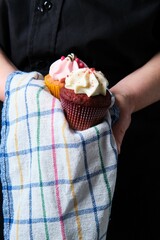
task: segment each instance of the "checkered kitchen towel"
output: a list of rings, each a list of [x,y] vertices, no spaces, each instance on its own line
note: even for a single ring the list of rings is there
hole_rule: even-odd
[[[0,153],[1,177],[3,192],[4,234],[6,240],[62,240],[66,239],[69,240],[90,240],[105,239],[110,215],[112,199],[114,191],[116,178],[117,158],[117,148],[111,130],[111,119],[109,111],[104,122],[96,126],[84,131],[74,131],[70,129],[66,120],[59,100],[53,97],[45,86],[42,75],[36,72],[26,73],[17,71],[9,76],[6,85],[6,97],[3,108],[1,154]]]

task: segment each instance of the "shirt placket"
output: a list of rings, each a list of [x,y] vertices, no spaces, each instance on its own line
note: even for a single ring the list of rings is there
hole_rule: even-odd
[[[29,36],[29,45],[28,52],[30,68],[32,70],[39,70],[44,69],[48,67],[50,63],[49,64],[48,60],[51,56],[54,57],[54,54],[58,27],[63,0],[37,0],[39,1],[35,1],[32,20],[32,25]]]

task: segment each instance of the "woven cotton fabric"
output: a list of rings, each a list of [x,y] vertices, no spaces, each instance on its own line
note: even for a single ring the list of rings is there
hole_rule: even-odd
[[[116,179],[117,163],[117,150],[111,127],[112,123],[110,111],[108,111],[106,118],[102,123],[83,131],[74,131],[70,129],[62,109],[60,101],[52,96],[44,84],[43,76],[36,72],[26,73],[17,71],[9,76],[6,85],[6,96],[3,109],[2,124],[2,136],[0,158],[1,176],[3,195],[4,235],[4,240],[42,240],[46,239],[55,240],[83,240],[94,240],[106,238]]]

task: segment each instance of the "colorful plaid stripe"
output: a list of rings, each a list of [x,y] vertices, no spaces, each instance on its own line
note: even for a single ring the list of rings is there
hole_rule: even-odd
[[[3,109],[1,151],[0,153],[1,177],[3,192],[4,234],[6,240],[25,240],[53,239],[57,240],[62,239],[94,240],[106,238],[107,231],[116,179],[117,163],[117,151],[116,146],[111,129],[112,124],[110,111],[109,110],[104,122],[96,126],[83,131],[74,131],[70,129],[64,115],[60,102],[50,94],[44,83],[42,75],[36,72],[26,73],[17,71],[9,76],[6,85],[6,96]],[[114,120],[116,114],[112,113]]]
[[[27,131],[29,144],[29,148],[32,149],[32,140],[30,127],[29,116],[28,117],[29,110],[27,102],[28,102],[27,97],[27,93],[29,84],[31,84],[32,80],[32,79],[26,84],[25,93],[25,103],[26,113],[26,117]],[[29,180],[30,178],[29,191],[29,218],[31,222],[32,220],[32,193],[31,176],[31,171],[33,158],[32,151],[30,151],[30,165],[29,167],[30,171]],[[33,240],[33,235],[32,224],[30,224],[29,229],[29,235],[31,240]],[[24,184],[23,187],[24,189]]]
[[[58,181],[59,177],[58,179],[58,170],[56,154],[55,148],[53,146],[52,150],[53,164],[55,177],[56,187],[56,198],[58,210],[61,227],[61,231],[62,237],[63,240],[66,239],[65,229],[64,225],[62,209],[60,195],[60,193]],[[52,103],[52,112],[53,110],[51,121],[52,138],[52,145],[55,145],[55,141],[54,134],[55,134],[54,129],[54,110],[55,102],[55,98],[53,98]]]

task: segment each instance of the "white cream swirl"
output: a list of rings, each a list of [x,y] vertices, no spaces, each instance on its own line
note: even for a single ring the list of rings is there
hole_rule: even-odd
[[[72,89],[77,94],[84,93],[82,94],[87,94],[88,97],[97,95],[102,94],[102,95],[106,95],[106,90],[109,83],[108,82],[104,75],[101,71],[96,71],[95,69],[91,68],[80,68],[80,69],[72,71],[66,78],[65,81],[65,87],[68,89]]]

